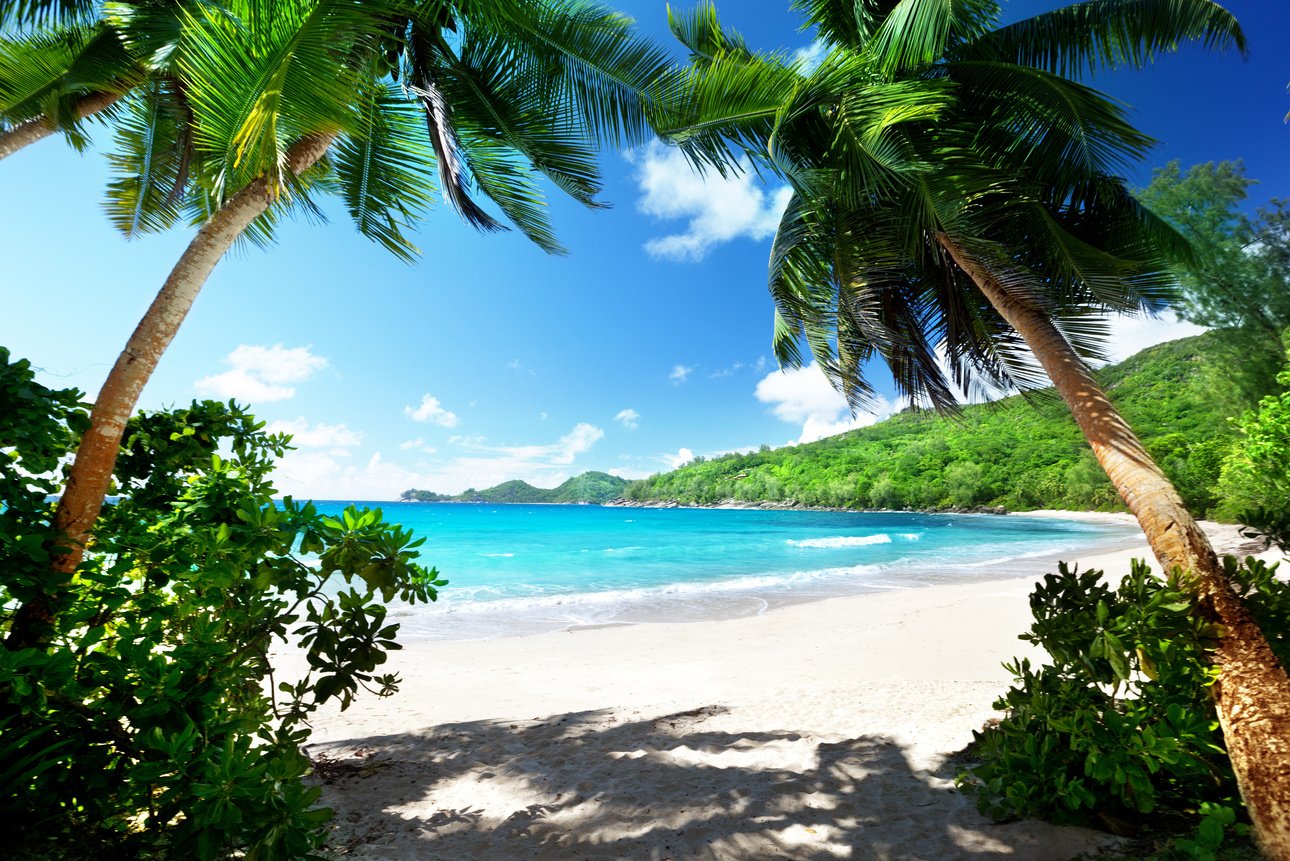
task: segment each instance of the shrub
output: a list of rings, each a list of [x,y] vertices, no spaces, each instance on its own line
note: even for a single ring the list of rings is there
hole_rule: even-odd
[[[0,632],[7,633],[17,606],[41,594],[51,597],[56,614],[42,647],[0,649],[0,818],[23,826],[5,846],[11,857],[166,857],[283,859],[307,857],[321,845],[329,811],[316,808],[319,791],[304,782],[310,763],[300,750],[309,733],[307,718],[326,702],[346,708],[361,689],[385,696],[397,690],[397,676],[379,673],[399,625],[387,623],[385,601],[432,601],[442,580],[414,560],[420,542],[373,511],[347,510],[339,519],[320,515],[312,504],[286,499],[275,505],[269,473],[288,443],[231,403],[201,402],[182,410],[144,414],[130,422],[117,470],[118,499],[104,510],[83,563],[70,583],[50,572],[52,494],[58,491],[56,468],[85,425],[85,408],[74,391],[52,391],[35,383],[28,365],[0,350],[0,606]],[[307,668],[299,678],[276,678],[268,651],[289,638],[305,648]]]
[[[1007,665],[1016,682],[994,706],[1007,714],[996,726],[976,735],[980,763],[959,778],[961,787],[976,795],[980,810],[996,817],[1031,816],[1066,822],[1134,820],[1171,811],[1201,819],[1209,836],[1227,822],[1222,811],[1235,805],[1236,785],[1224,751],[1208,687],[1217,675],[1205,657],[1216,631],[1214,625],[1191,614],[1192,598],[1152,575],[1145,563],[1137,560],[1116,590],[1102,583],[1102,571],[1080,571],[1062,564],[1039,584],[1030,599],[1035,624],[1020,638],[1044,648],[1052,663],[1036,668],[1026,659]],[[1226,568],[1283,661],[1290,654],[1285,633],[1290,617],[1290,586],[1274,578],[1274,568],[1252,558],[1240,563],[1229,557]]]

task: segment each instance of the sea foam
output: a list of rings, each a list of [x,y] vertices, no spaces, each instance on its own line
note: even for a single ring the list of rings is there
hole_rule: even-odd
[[[789,545],[802,548],[839,548],[891,543],[891,536],[883,533],[865,536],[837,536],[797,540],[789,539],[785,542]]]

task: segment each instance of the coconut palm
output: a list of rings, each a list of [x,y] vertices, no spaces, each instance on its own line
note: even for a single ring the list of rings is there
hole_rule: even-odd
[[[503,230],[507,221],[548,252],[561,252],[545,213],[540,177],[590,207],[601,185],[594,150],[599,143],[635,140],[645,136],[645,90],[665,66],[665,56],[634,36],[630,19],[583,0],[508,0],[428,2],[409,0],[230,0],[218,6],[198,6],[185,18],[178,77],[152,79],[130,93],[120,119],[108,208],[113,221],[127,234],[163,229],[186,219],[201,226],[134,332],[99,393],[56,512],[55,527],[66,539],[53,561],[54,570],[68,577],[76,569],[108,488],[123,429],[149,377],[219,258],[241,239],[268,241],[275,221],[292,212],[319,213],[313,199],[321,192],[336,191],[361,232],[407,259],[418,253],[405,233],[427,210],[435,183],[460,215],[481,231]],[[58,596],[44,593],[20,608],[7,643],[12,647],[39,643]]]
[[[109,117],[125,95],[151,79],[176,75],[179,39],[186,7],[194,7],[204,0],[136,0],[108,4],[82,3],[12,3],[0,13],[0,79],[0,160],[58,131],[79,149],[86,144],[85,119]]]
[[[828,51],[817,69],[780,55],[751,53],[736,34],[723,31],[711,6],[672,19],[673,31],[691,51],[691,64],[674,75],[666,104],[686,106],[658,121],[696,163],[727,171],[745,159],[786,179],[794,192],[781,221],[771,255],[769,285],[776,307],[775,350],[782,363],[796,367],[804,362],[803,342],[829,378],[855,407],[872,396],[865,365],[879,357],[892,371],[897,387],[917,401],[952,410],[956,391],[978,385],[1031,389],[1041,381],[1034,359],[1068,405],[1102,466],[1140,523],[1163,569],[1192,586],[1199,612],[1222,623],[1216,702],[1234,769],[1266,853],[1290,860],[1290,683],[1181,499],[1092,377],[1084,360],[1097,355],[1107,312],[1154,311],[1170,297],[1169,261],[1188,252],[1184,242],[1129,195],[1119,173],[1153,143],[1127,123],[1121,107],[1067,75],[1141,64],[1185,41],[1243,49],[1243,37],[1231,14],[1206,0],[1091,0],[1000,28],[998,4],[985,0],[951,4],[929,0],[798,0]]]

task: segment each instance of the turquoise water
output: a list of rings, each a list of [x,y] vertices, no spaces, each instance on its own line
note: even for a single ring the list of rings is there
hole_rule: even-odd
[[[1036,574],[1058,559],[1128,545],[1139,533],[1136,527],[1015,516],[599,507],[595,506],[404,503],[353,503],[382,508],[386,516],[426,538],[421,559],[450,581],[436,605],[394,608],[408,639],[462,639],[519,635],[579,626],[662,621],[687,621],[758,614],[782,604],[852,594]],[[337,513],[349,502],[319,502],[320,510]]]

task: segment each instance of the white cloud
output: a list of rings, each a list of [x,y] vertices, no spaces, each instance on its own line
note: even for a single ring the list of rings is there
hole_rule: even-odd
[[[728,378],[732,376],[741,369],[745,367],[744,363],[740,361],[736,361],[729,367],[716,370],[712,372],[709,376],[714,379]]]
[[[223,373],[202,378],[194,384],[200,394],[260,403],[288,399],[294,396],[296,389],[288,384],[301,382],[328,364],[325,358],[313,354],[308,347],[285,348],[281,343],[270,347],[255,345],[240,345],[224,359],[233,368]]]
[[[1159,318],[1119,316],[1112,318],[1108,352],[1110,362],[1119,362],[1148,347],[1167,341],[1199,334],[1207,330],[1203,327],[1180,320],[1173,311],[1166,311]]]
[[[312,425],[303,417],[288,421],[273,421],[266,426],[266,433],[286,433],[292,435],[292,444],[299,448],[322,448],[338,454],[348,454],[348,449],[361,445],[363,437],[361,433],[351,430],[344,424],[330,425],[319,423]]]
[[[631,467],[616,467],[605,470],[608,474],[631,481],[647,478],[657,472],[657,470],[648,470]]]
[[[769,193],[745,161],[740,172],[724,178],[715,174],[706,177],[695,172],[679,150],[655,142],[630,154],[628,159],[637,166],[636,180],[642,194],[637,207],[644,213],[663,220],[688,219],[686,231],[649,240],[644,247],[651,256],[681,261],[700,261],[713,246],[741,237],[759,240],[772,236],[791,195],[790,188],[781,187]]]
[[[668,469],[674,469],[694,459],[694,452],[688,448],[682,447],[674,454],[665,454],[660,456],[659,460],[665,464]]]
[[[802,72],[809,75],[817,69],[829,53],[829,46],[818,39],[805,48],[797,50],[794,54],[793,61],[799,65]]]
[[[454,413],[443,408],[439,400],[429,394],[425,394],[418,407],[405,406],[404,413],[414,421],[422,423],[432,423],[447,428],[454,428],[458,423],[458,417]]]
[[[614,416],[614,420],[619,422],[622,426],[628,429],[634,429],[638,427],[638,423],[640,416],[638,412],[631,408],[627,408],[620,411]]]
[[[458,436],[449,441],[463,450],[461,454],[431,465],[419,464],[415,469],[387,459],[378,450],[360,465],[342,459],[344,452],[315,450],[292,452],[281,460],[275,473],[275,481],[281,493],[320,499],[393,499],[404,490],[413,487],[445,493],[458,493],[470,487],[483,488],[518,478],[540,487],[554,487],[581,470],[570,468],[578,456],[591,449],[604,434],[602,430],[588,423],[581,423],[553,443],[542,445],[510,446],[489,446],[482,436]],[[422,452],[433,453],[434,449],[423,448]]]
[[[678,364],[673,367],[668,379],[679,385],[685,382],[690,374],[693,372],[694,368]]]
[[[774,372],[766,376],[757,384],[755,395],[758,400],[771,406],[773,414],[782,421],[803,425],[797,442],[805,443],[857,428],[871,425],[895,412],[897,405],[882,397],[878,398],[873,410],[852,416],[845,400],[830,384],[815,362],[801,368]]]
[[[400,444],[399,448],[402,450],[406,450],[417,449],[424,445],[424,439],[419,437],[419,438],[408,440]]]
[[[508,363],[508,368],[517,373],[524,373],[530,376],[536,376],[537,372],[534,370],[526,366],[517,358],[512,360]]]

